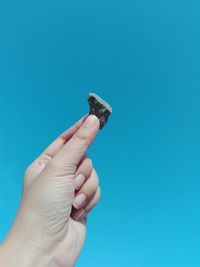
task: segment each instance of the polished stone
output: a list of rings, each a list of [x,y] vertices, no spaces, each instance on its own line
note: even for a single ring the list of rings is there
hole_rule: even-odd
[[[108,120],[108,118],[112,112],[112,109],[110,105],[97,95],[93,93],[89,93],[88,97],[88,101],[90,108],[89,114],[92,114],[99,118],[100,124],[100,129],[102,129],[104,127]]]

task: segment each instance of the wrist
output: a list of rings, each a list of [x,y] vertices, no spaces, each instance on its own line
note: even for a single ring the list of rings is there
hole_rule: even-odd
[[[1,246],[0,247],[0,267],[55,267],[59,266],[53,262],[53,258],[49,250],[44,250],[45,245],[43,241],[38,239],[38,235],[34,234],[34,230],[30,231],[30,229],[26,229],[25,225],[21,219],[19,212],[14,223]],[[37,236],[37,239],[34,237]]]
[[[34,249],[24,242],[23,244],[18,240],[16,240],[6,239],[2,245],[0,247],[0,267],[19,267],[17,266],[24,267],[59,267],[54,263],[53,263],[51,258],[48,254],[44,254],[40,253]]]
[[[40,253],[36,253],[36,252],[29,248],[24,244],[20,247],[19,247],[15,244],[4,242],[0,247],[0,267],[19,267],[17,266],[24,267],[58,267],[58,265],[52,260],[51,256],[47,255],[41,255]]]

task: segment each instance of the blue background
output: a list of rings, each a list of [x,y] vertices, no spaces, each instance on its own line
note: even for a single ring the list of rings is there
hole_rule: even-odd
[[[131,0],[100,0],[96,1],[38,0],[0,0],[0,120],[1,124],[0,141],[0,239],[3,240],[15,216],[20,200],[24,170],[37,155],[58,135],[88,111],[87,98],[88,92],[93,91],[108,101],[113,106],[113,114],[108,125],[100,132],[94,145],[89,153],[99,174],[102,191],[102,199],[98,206],[90,215],[87,243],[77,265],[79,267],[125,266],[142,267],[200,267],[200,222],[199,218],[200,184],[200,2],[196,0]]]

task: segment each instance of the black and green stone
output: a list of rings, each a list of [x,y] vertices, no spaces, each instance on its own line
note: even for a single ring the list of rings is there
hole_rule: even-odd
[[[88,101],[90,108],[89,114],[92,114],[99,118],[100,124],[100,129],[102,129],[104,127],[108,120],[108,118],[112,112],[112,109],[110,105],[97,95],[93,93],[89,93],[88,97]]]

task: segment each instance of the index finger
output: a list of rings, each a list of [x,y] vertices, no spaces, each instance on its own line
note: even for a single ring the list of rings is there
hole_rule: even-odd
[[[42,153],[39,157],[39,158],[44,156],[46,157],[53,158],[57,153],[71,138],[77,131],[83,123],[87,117],[89,115],[87,114],[86,114],[78,121],[72,126],[67,130],[61,134],[61,135],[57,137],[57,139],[52,142]]]

